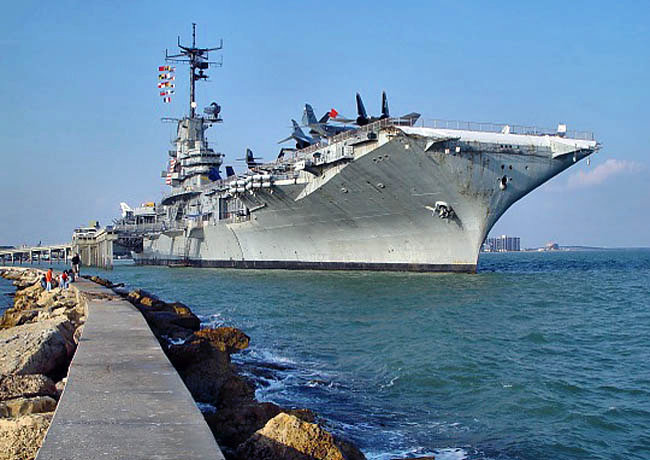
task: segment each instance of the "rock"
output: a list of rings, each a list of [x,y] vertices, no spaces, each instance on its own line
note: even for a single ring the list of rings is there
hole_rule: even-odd
[[[61,297],[61,289],[55,288],[50,291],[43,291],[36,302],[37,306],[44,308],[48,308],[52,307],[56,303],[57,299]]]
[[[182,316],[188,316],[193,315],[191,309],[182,303],[180,302],[174,302],[172,303],[167,303],[166,306],[167,309],[176,313]]]
[[[166,303],[152,296],[142,296],[139,301],[140,306],[146,307],[150,309],[158,310],[162,310]]]
[[[233,406],[247,402],[255,401],[255,387],[253,383],[244,377],[238,374],[232,373],[224,381],[220,389],[218,399],[218,407],[224,407]]]
[[[142,296],[143,296],[142,291],[138,290],[134,290],[134,291],[129,292],[127,297],[132,303],[136,303],[137,304]]]
[[[77,327],[74,332],[73,335],[73,339],[74,343],[78,345],[83,333],[83,330],[84,326],[82,325],[78,327]]]
[[[302,408],[300,409],[296,409],[286,410],[282,411],[288,414],[292,415],[306,422],[311,423],[316,423],[317,419],[317,414],[309,409]]]
[[[181,345],[172,345],[168,347],[167,354],[170,360],[179,373],[195,400],[202,402],[206,402],[216,405],[222,385],[233,374],[228,353],[219,350],[206,341],[198,339]]]
[[[89,279],[94,282],[105,287],[110,288],[114,286],[112,282],[106,279],[96,276],[91,276]]]
[[[41,445],[52,418],[53,413],[47,413],[43,414],[35,414],[9,419],[0,419],[0,460],[22,460],[33,459]]]
[[[279,414],[282,409],[278,406],[272,403],[266,403],[250,402],[246,404],[223,408],[218,408],[214,414],[208,414],[204,415],[205,419],[212,431],[220,446],[224,446],[233,449],[248,439],[258,430],[265,426],[268,421]],[[256,458],[256,456],[246,457],[251,459]]]
[[[337,438],[317,425],[305,422],[294,416],[284,413],[280,413],[269,421],[263,428],[257,431],[245,442],[238,447],[236,453],[238,459],[246,459],[269,460],[275,459],[292,460],[358,460],[365,459],[364,455],[354,446]]]
[[[249,345],[250,338],[239,329],[231,327],[221,327],[217,328],[209,328],[203,329],[195,333],[196,336],[204,338],[208,340],[222,351],[227,351],[228,353],[232,353],[246,349]]]
[[[30,322],[39,314],[40,310],[36,309],[26,309],[22,310],[13,308],[8,308],[0,318],[0,329],[3,329],[12,327]]]
[[[49,396],[34,396],[36,397],[24,398],[16,398],[0,402],[0,417],[17,417],[25,415],[37,413],[52,412],[56,406],[56,400]]]
[[[44,374],[48,375],[62,371],[66,367],[75,348],[72,338],[73,330],[72,323],[66,318],[57,318],[35,323],[26,324],[9,329],[0,330],[0,374]]]
[[[31,374],[29,375],[4,375],[0,376],[0,400],[6,400],[19,397],[48,396],[57,397],[57,389],[53,381],[47,376],[39,374]]]
[[[56,383],[56,389],[58,397],[60,397],[64,389],[67,382],[67,377],[66,377]]]
[[[169,332],[177,328],[189,329],[191,331],[197,331],[200,327],[200,320],[195,316],[181,316],[171,311],[147,311],[143,313],[147,321],[157,334],[162,335],[170,335]]]
[[[23,273],[14,278],[13,284],[19,291],[33,285],[39,281],[40,275],[37,271],[25,270]]]
[[[33,308],[36,301],[44,290],[40,285],[40,283],[36,283],[36,284],[18,291],[15,293],[14,300],[14,308],[17,309]]]

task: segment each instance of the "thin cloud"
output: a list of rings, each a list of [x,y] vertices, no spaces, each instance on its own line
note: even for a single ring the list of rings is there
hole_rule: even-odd
[[[580,170],[568,177],[566,186],[570,189],[590,187],[600,185],[611,178],[622,174],[637,173],[643,169],[643,165],[635,162],[624,160],[618,160],[610,158],[603,163],[589,170]]]

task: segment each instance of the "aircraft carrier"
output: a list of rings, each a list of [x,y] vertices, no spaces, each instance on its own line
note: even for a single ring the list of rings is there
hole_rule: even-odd
[[[287,140],[296,142],[296,148],[283,148],[275,161],[260,164],[250,151],[246,152],[247,172],[238,174],[228,165],[222,178],[223,153],[215,152],[206,141],[206,130],[221,121],[219,104],[211,103],[200,117],[196,112],[195,82],[206,77],[204,70],[211,65],[207,54],[221,48],[198,48],[194,39],[191,47],[179,44],[179,55],[166,55],[167,61],[190,64],[190,114],[178,121],[174,149],[169,151],[169,169],[163,172],[171,191],[158,203],[147,208],[147,220],[138,222],[131,214],[121,222],[122,227],[135,226],[143,234],[142,246],[134,256],[136,263],[244,268],[401,270],[420,271],[475,272],[481,243],[498,219],[512,204],[554,176],[597,151],[599,146],[590,133],[570,133],[562,123],[553,131],[503,124],[438,121],[422,121],[417,113],[391,118],[385,93],[380,117],[368,117],[361,96],[357,95],[358,117],[345,120],[333,109],[317,121],[310,105],[305,106],[302,126],[293,120],[294,130]]]

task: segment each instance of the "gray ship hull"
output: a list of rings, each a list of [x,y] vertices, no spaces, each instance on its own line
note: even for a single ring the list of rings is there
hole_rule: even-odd
[[[279,181],[272,187],[238,195],[250,211],[246,219],[203,220],[191,223],[182,230],[164,232],[145,238],[143,252],[135,258],[141,264],[167,264],[181,262],[194,266],[246,268],[385,270],[475,272],[481,245],[498,218],[516,201],[552,177],[595,151],[595,142],[564,151],[557,148],[549,137],[504,135],[507,143],[496,134],[486,140],[461,132],[414,130],[384,131],[374,144],[357,146],[352,161],[335,163],[314,174],[303,173],[292,181]],[[443,219],[436,212],[437,204],[442,202],[454,211]]]

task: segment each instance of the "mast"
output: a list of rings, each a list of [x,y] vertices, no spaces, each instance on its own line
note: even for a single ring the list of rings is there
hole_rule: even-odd
[[[165,58],[166,62],[185,63],[189,63],[190,79],[190,95],[189,118],[195,118],[197,105],[195,99],[195,84],[197,80],[205,80],[209,76],[203,72],[212,66],[222,67],[222,61],[209,61],[209,52],[223,49],[223,41],[221,38],[219,46],[208,48],[200,48],[196,46],[196,23],[192,23],[192,46],[181,46],[179,35],[177,45],[180,50],[180,54],[169,55],[167,48]]]

